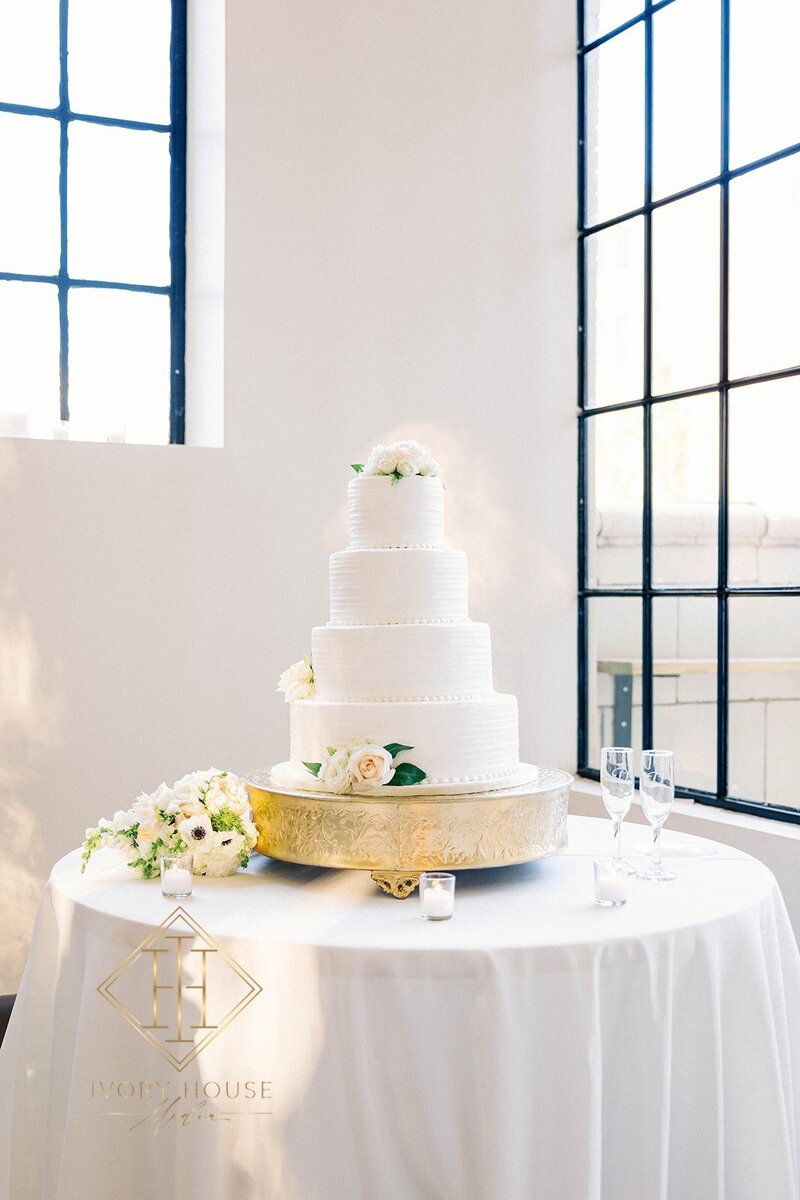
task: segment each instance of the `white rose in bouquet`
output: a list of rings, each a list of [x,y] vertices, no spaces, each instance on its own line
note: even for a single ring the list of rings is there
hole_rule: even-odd
[[[201,814],[205,811],[201,796],[201,788],[214,773],[213,771],[192,772],[177,781],[171,790],[173,798],[174,809],[170,810],[180,814],[185,818]]]
[[[355,783],[372,787],[382,786],[388,784],[394,776],[395,771],[392,767],[393,755],[382,746],[370,744],[357,746],[350,755],[348,761],[349,771]]]
[[[240,817],[250,814],[250,802],[247,788],[242,779],[237,776],[227,774],[220,777],[218,784],[219,789],[225,798],[224,804]]]

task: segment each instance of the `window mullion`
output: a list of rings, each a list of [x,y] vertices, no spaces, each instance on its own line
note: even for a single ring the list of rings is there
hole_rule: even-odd
[[[730,0],[721,0],[721,111],[720,134],[721,177],[720,192],[720,317],[719,340],[720,381],[719,404],[719,463],[717,643],[717,799],[725,799],[728,794],[729,688],[728,530],[729,476],[728,452],[729,446],[729,343],[729,174],[730,116]]]
[[[60,60],[59,105],[58,115],[60,131],[59,199],[60,239],[60,257],[58,281],[59,330],[60,419],[66,422],[69,418],[69,328],[68,305],[68,129],[69,113],[68,70],[68,0],[59,0],[59,56]]]
[[[642,561],[643,610],[642,615],[642,747],[653,746],[653,620],[652,565],[653,494],[652,489],[653,466],[652,443],[652,335],[653,329],[652,228],[653,126],[653,21],[652,2],[648,0],[645,10],[644,26],[645,44],[645,68],[644,207],[644,246],[645,260],[644,283],[644,362]]]
[[[185,309],[186,273],[186,192],[187,22],[186,0],[173,0],[170,51],[170,256],[170,321],[171,325],[170,384],[170,442],[181,444],[185,441],[185,350],[186,332]]]

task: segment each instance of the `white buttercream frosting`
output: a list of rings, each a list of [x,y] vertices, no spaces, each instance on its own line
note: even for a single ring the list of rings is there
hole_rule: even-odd
[[[467,560],[464,552],[447,549],[419,548],[345,550],[331,555],[329,569],[330,601],[330,624],[335,625],[411,623],[415,622],[466,621],[468,614]]]
[[[414,748],[398,755],[427,773],[424,782],[380,789],[398,796],[441,786],[449,792],[501,788],[520,776],[516,697],[496,694],[493,688],[489,626],[469,620],[467,559],[464,553],[447,548],[444,536],[444,489],[439,477],[404,472],[399,476],[363,473],[350,481],[348,492],[349,548],[330,556],[330,622],[312,630],[312,656],[315,696],[291,702],[291,761],[275,769],[275,778],[311,789],[329,786],[321,775],[318,781],[302,764],[326,762],[332,749],[343,750],[364,741],[381,748],[396,743]],[[435,462],[424,446],[426,470]]]
[[[466,621],[462,623],[427,623],[360,626],[322,626],[312,630],[312,657],[315,669],[316,694],[319,699],[364,700],[410,700],[476,698],[493,694],[490,632],[487,624]]]
[[[441,478],[414,476],[396,482],[392,477],[359,475],[350,481],[348,489],[348,523],[351,548],[444,547],[444,493]]]

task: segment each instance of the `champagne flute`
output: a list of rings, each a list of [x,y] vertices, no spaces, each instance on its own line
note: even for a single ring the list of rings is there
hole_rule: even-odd
[[[653,830],[653,852],[651,864],[641,878],[660,881],[676,880],[676,875],[662,864],[660,834],[670,812],[674,798],[674,760],[672,751],[644,750],[642,754],[642,766],[640,782],[641,804],[644,813]]]
[[[623,860],[621,846],[621,829],[623,820],[631,807],[634,791],[633,753],[630,747],[606,747],[601,750],[601,792],[604,806],[612,821],[612,860],[619,871],[632,872],[632,868]]]

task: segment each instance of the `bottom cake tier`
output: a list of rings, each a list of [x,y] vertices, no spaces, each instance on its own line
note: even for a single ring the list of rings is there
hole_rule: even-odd
[[[410,748],[398,755],[397,762],[410,761],[426,773],[422,783],[402,788],[402,792],[455,790],[470,791],[511,785],[531,779],[530,769],[520,778],[517,701],[514,696],[497,694],[482,699],[437,701],[357,702],[306,700],[291,704],[290,761],[272,769],[275,779],[288,785],[313,790],[325,789],[303,763],[321,763],[332,749],[348,748],[361,741],[384,746],[399,744]]]

